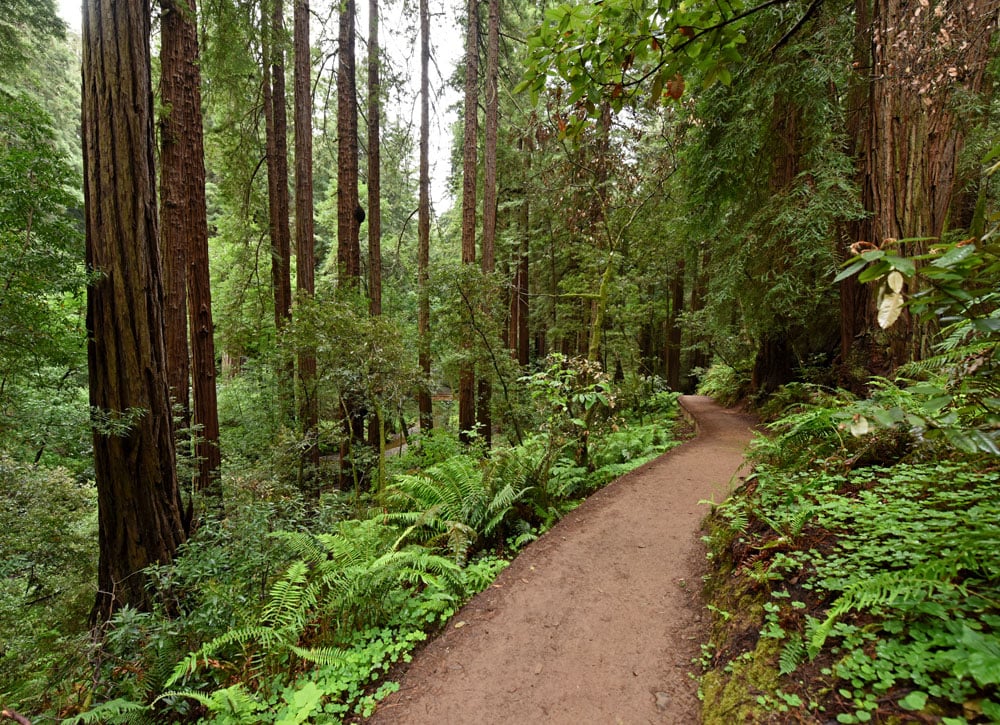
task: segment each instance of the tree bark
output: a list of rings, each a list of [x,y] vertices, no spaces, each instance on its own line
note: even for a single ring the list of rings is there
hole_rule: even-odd
[[[684,301],[684,260],[680,259],[677,263],[677,271],[670,283],[671,297],[670,309],[668,317],[667,347],[665,357],[666,379],[668,387],[673,391],[681,390],[680,380],[682,332],[680,317],[683,311]]]
[[[274,318],[277,331],[282,331],[290,318],[291,310],[289,198],[287,144],[287,124],[283,29],[283,0],[272,0],[270,23],[264,27],[265,61],[264,93],[271,248],[271,275],[274,300]]]
[[[167,285],[166,319],[168,374],[175,400],[183,406],[182,420],[192,422],[199,429],[195,436],[194,453],[197,466],[195,490],[221,504],[219,431],[214,336],[209,266],[207,212],[197,24],[195,0],[161,0],[161,93],[165,112],[161,118],[161,248]],[[188,375],[193,387],[193,418],[188,403]]]
[[[294,13],[294,91],[296,242],[296,287],[300,298],[312,297],[315,292],[315,253],[313,179],[311,67],[309,32],[309,0],[295,0]],[[314,350],[301,350],[298,356],[300,395],[298,410],[302,434],[307,446],[303,452],[303,463],[315,470],[319,463],[319,449],[317,443],[318,417],[318,402],[316,386],[317,365]]]
[[[524,157],[524,191],[519,212],[519,247],[516,263],[510,310],[509,341],[512,354],[521,366],[526,366],[529,361],[529,328],[528,324],[529,308],[528,286],[529,272],[530,210],[530,198],[527,190],[531,167],[531,152],[522,138],[519,142],[519,149]]]
[[[124,604],[146,610],[151,603],[142,569],[153,563],[169,562],[185,537],[176,473],[169,390],[167,383],[162,276],[155,186],[153,108],[150,80],[150,6],[148,0],[114,3],[86,0],[83,9],[83,87],[82,124],[85,177],[86,263],[94,276],[87,295],[88,358],[95,469],[99,510],[98,527],[99,546],[98,589],[92,620],[104,620]]]
[[[379,38],[379,11],[378,0],[369,0],[368,77],[368,212],[369,279],[369,308],[371,316],[382,315],[381,210],[381,175],[380,170],[381,156],[380,133],[381,111],[380,51]]]
[[[429,177],[429,84],[430,30],[429,0],[420,0],[419,7],[421,47],[419,169],[418,236],[418,361],[423,379],[418,390],[419,421],[421,432],[426,433],[433,428],[433,405],[429,388],[431,369],[430,344],[429,266],[430,214]]]
[[[473,265],[475,261],[478,123],[478,4],[476,0],[468,0],[467,6],[466,67],[464,113],[462,215],[462,239],[461,260],[464,265]],[[467,359],[461,364],[459,372],[459,436],[463,442],[469,442],[475,425],[475,379],[472,361]],[[470,357],[473,345],[471,325],[467,324],[461,345],[466,357]]]
[[[995,10],[990,0],[977,0],[964,4],[933,2],[920,13],[906,0],[873,0],[870,29],[871,89],[867,112],[860,171],[864,207],[871,212],[870,237],[864,240],[884,248],[899,246],[907,257],[926,253],[929,240],[941,238],[962,185],[957,174],[957,161],[964,146],[967,118],[961,118],[953,102],[957,93],[977,94],[983,91],[986,67],[990,57],[990,41],[996,25]],[[883,345],[869,359],[883,361],[881,372],[887,373],[904,363],[928,355],[932,331],[904,314],[885,334]],[[868,325],[874,330],[875,306],[868,305]]]
[[[497,150],[499,119],[498,78],[500,9],[498,0],[489,0],[489,7],[485,77],[486,108],[485,114],[483,224],[481,247],[481,269],[484,275],[492,275],[495,270],[495,244],[497,221]],[[478,383],[477,408],[477,423],[488,450],[492,443],[492,380],[483,372]]]
[[[358,130],[355,49],[355,23],[356,11],[355,0],[343,0],[340,6],[339,23],[338,110],[338,171],[337,175],[338,225],[338,261],[340,276],[340,284],[349,289],[357,289],[361,275],[359,236],[360,225],[364,218],[364,213],[359,204],[358,189]]]

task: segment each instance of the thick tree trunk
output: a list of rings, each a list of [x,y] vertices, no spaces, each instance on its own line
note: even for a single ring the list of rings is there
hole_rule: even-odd
[[[433,428],[433,407],[429,386],[431,370],[429,284],[430,201],[429,188],[429,91],[430,25],[429,0],[419,0],[421,50],[419,165],[418,240],[418,360],[423,380],[420,385],[418,393],[419,419],[421,432],[426,433]]]
[[[98,592],[92,617],[102,621],[123,604],[146,609],[151,603],[142,570],[151,563],[169,562],[185,538],[176,474],[164,336],[163,295],[155,186],[153,112],[150,82],[150,8],[148,0],[108,4],[87,0],[83,9],[83,148],[85,173],[86,263],[94,278],[88,290],[87,315],[90,398],[94,427],[94,457],[99,509],[99,543]]]
[[[478,98],[478,3],[474,0],[469,0],[467,4],[468,11],[466,45],[466,69],[464,111],[462,223],[462,240],[461,259],[463,264],[470,265],[475,263],[476,204],[477,184]],[[468,442],[475,423],[475,377],[471,360],[466,360],[461,365],[459,373],[459,434],[463,442]],[[466,324],[466,335],[461,344],[466,356],[470,355],[473,347],[471,325]]]
[[[864,207],[871,212],[870,237],[862,239],[884,248],[900,247],[903,254],[916,256],[927,251],[930,240],[940,238],[961,188],[957,178],[957,162],[965,141],[966,119],[959,116],[954,103],[956,94],[978,94],[984,87],[985,69],[990,57],[990,41],[996,25],[995,8],[991,0],[977,0],[964,4],[933,2],[919,13],[906,0],[873,0],[870,28],[871,90],[866,116],[865,147],[861,150],[860,171]],[[882,346],[867,358],[884,361],[882,372],[888,372],[908,361],[928,354],[932,330],[915,322],[906,313],[886,332]],[[874,330],[875,310],[868,305],[868,325]]]
[[[313,182],[311,67],[309,33],[309,0],[295,0],[294,13],[294,93],[296,244],[296,287],[300,297],[311,297],[315,292],[315,252]],[[298,360],[300,395],[298,410],[302,434],[307,443],[302,460],[305,465],[315,470],[319,464],[319,449],[317,443],[318,417],[318,402],[316,386],[317,365],[314,351],[310,349],[299,353]]]

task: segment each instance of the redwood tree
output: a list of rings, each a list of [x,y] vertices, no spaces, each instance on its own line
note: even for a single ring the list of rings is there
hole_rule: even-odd
[[[360,262],[359,230],[363,215],[358,196],[358,128],[355,50],[355,0],[343,0],[340,6],[339,24],[339,60],[337,84],[338,104],[338,149],[337,182],[338,238],[338,261],[341,284],[352,289],[358,286],[361,271]]]
[[[287,146],[287,125],[283,27],[283,0],[272,0],[270,20],[265,23],[263,37],[264,56],[264,100],[271,251],[271,275],[274,300],[274,317],[277,330],[282,330],[289,319],[291,307],[289,203]]]
[[[369,309],[372,316],[382,315],[381,214],[381,176],[380,172],[381,154],[380,142],[381,100],[381,90],[379,58],[379,13],[378,0],[369,0],[368,73],[367,125],[368,135],[368,217],[369,277]]]
[[[862,106],[866,127],[862,135],[865,145],[860,151],[860,175],[864,206],[871,214],[869,223],[859,230],[860,240],[884,247],[905,239],[903,253],[916,256],[927,251],[928,239],[939,239],[947,224],[958,229],[971,221],[955,203],[965,182],[958,175],[958,159],[965,142],[965,125],[955,102],[958,97],[979,93],[983,88],[991,38],[996,26],[995,4],[988,0],[975,0],[962,4],[932,2],[920,13],[906,0],[876,0],[859,11],[859,16],[871,9],[867,52],[859,65],[871,68],[868,103]],[[905,316],[888,331],[886,344],[879,352],[888,370],[929,352],[930,335]],[[870,328],[875,312],[869,308]]]
[[[433,402],[428,388],[431,370],[430,333],[429,279],[428,275],[430,226],[429,167],[429,89],[430,25],[429,0],[419,0],[419,14],[421,47],[419,159],[418,244],[418,360],[423,378],[418,393],[420,431],[425,433],[433,427]]]
[[[476,0],[467,0],[468,24],[466,42],[463,159],[462,212],[461,241],[461,260],[464,265],[475,264],[477,173],[478,107],[478,5]],[[459,372],[459,436],[467,442],[475,425],[475,378],[471,359],[462,362]],[[471,339],[462,340],[463,350],[469,355],[472,346]],[[467,327],[467,335],[471,337],[471,329]]]
[[[164,335],[163,292],[155,185],[153,111],[150,75],[150,0],[131,0],[114,3],[86,0],[83,7],[83,80],[82,127],[85,182],[86,263],[93,276],[87,299],[88,359],[95,470],[99,510],[99,546],[98,591],[92,618],[103,620],[123,604],[146,609],[151,601],[142,570],[150,564],[170,561],[185,537],[176,473]]]
[[[196,9],[194,0],[161,0],[161,92],[165,111],[161,117],[161,244],[166,282],[166,328],[168,379],[176,401],[182,405],[184,421],[190,419],[188,388],[189,374],[193,383],[193,423],[200,428],[194,450],[198,468],[196,489],[217,497],[220,457],[214,337],[209,269],[204,153]]]
[[[481,247],[481,268],[484,275],[491,275],[495,270],[495,244],[497,220],[497,148],[499,120],[498,76],[500,15],[499,0],[489,0],[489,11],[487,29],[487,51],[485,75],[486,89],[484,163],[483,220]],[[492,388],[490,379],[484,373],[478,382],[477,421],[487,447],[492,444],[492,421],[491,408]]]
[[[299,296],[312,296],[315,292],[315,251],[312,154],[312,98],[310,87],[309,0],[296,0],[294,8],[294,88],[296,247],[296,285]],[[300,389],[299,416],[303,434],[308,443],[303,459],[314,467],[319,465],[319,450],[316,440],[318,424],[318,405],[315,382],[317,367],[315,352],[305,349],[298,356]]]

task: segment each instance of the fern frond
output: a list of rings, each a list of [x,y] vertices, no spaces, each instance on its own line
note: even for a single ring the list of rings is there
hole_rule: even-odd
[[[792,674],[798,667],[806,658],[807,652],[805,644],[801,635],[795,633],[788,638],[779,656],[779,673],[782,675]]]
[[[852,610],[861,610],[885,607],[908,608],[915,604],[932,598],[935,593],[943,591],[957,591],[963,596],[967,595],[966,586],[952,582],[957,572],[956,562],[945,559],[920,565],[911,569],[886,572],[858,581],[835,600],[826,619],[814,630],[809,642],[809,653],[812,658],[821,650],[838,619]]]
[[[90,723],[114,725],[124,724],[131,725],[140,725],[149,721],[152,707],[122,698],[118,698],[101,704],[88,711],[63,721],[69,725],[89,725]]]

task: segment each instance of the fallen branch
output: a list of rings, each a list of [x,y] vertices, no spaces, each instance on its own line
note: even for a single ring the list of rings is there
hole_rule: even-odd
[[[11,720],[22,725],[32,725],[29,719],[13,710],[4,708],[0,713],[0,717]]]

